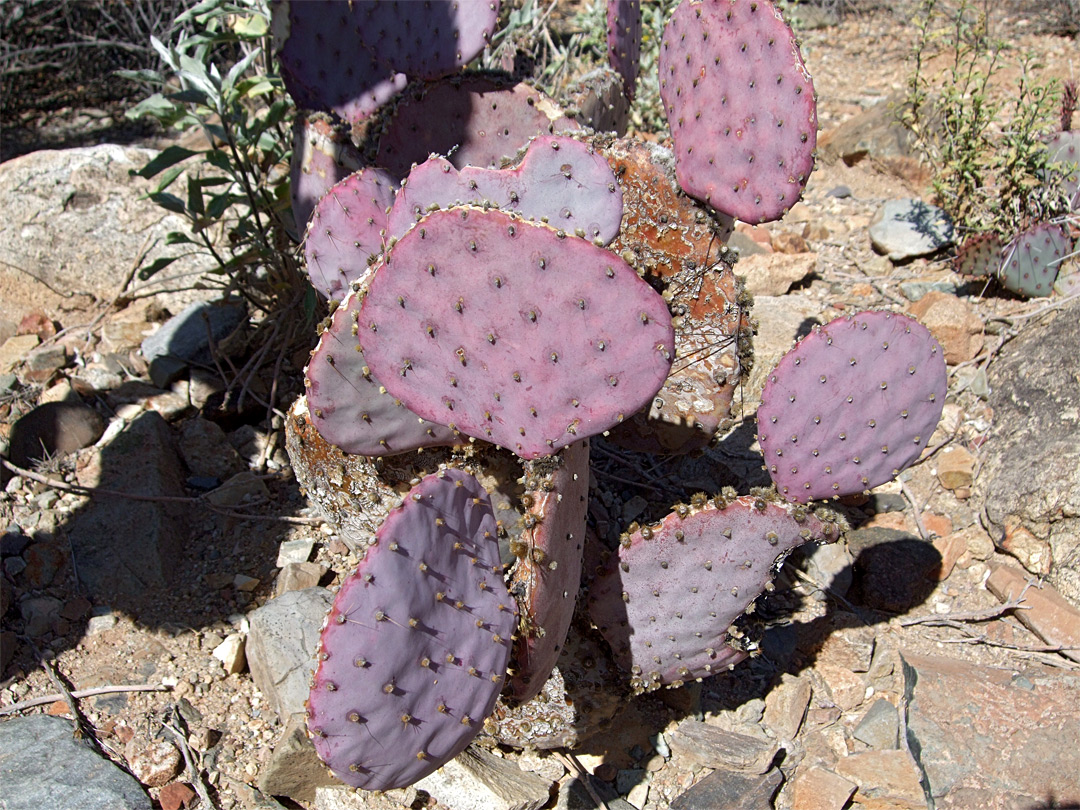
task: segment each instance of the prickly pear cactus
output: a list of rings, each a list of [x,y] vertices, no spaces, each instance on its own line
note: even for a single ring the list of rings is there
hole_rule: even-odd
[[[854,494],[885,483],[917,459],[924,450],[940,418],[948,384],[942,349],[926,328],[907,316],[876,310],[841,318],[814,330],[785,355],[767,379],[758,413],[758,438],[767,468],[782,497],[797,502]]]
[[[809,541],[828,542],[838,538],[838,524],[822,520],[804,507],[772,502],[760,497],[746,496],[729,503],[709,502],[697,507],[680,506],[657,525],[641,528],[625,540],[590,587],[588,600],[591,619],[608,641],[619,664],[632,675],[631,685],[639,691],[680,684],[725,670],[747,656],[729,628],[765,590],[788,551]]]
[[[326,298],[341,300],[347,293],[351,284],[364,278],[375,258],[380,255],[385,245],[388,211],[394,202],[394,182],[383,170],[369,167],[351,175],[335,185],[320,199],[310,219],[304,245],[307,270],[313,287]]]
[[[1057,176],[1056,181],[1060,183],[1073,211],[1080,211],[1080,131],[1070,131],[1058,132],[1047,144],[1049,155],[1049,168],[1053,170]]]
[[[516,548],[518,560],[511,574],[511,590],[519,600],[521,608],[521,625],[514,651],[515,672],[511,692],[518,701],[527,701],[539,693],[557,661],[573,616],[581,580],[588,501],[589,464],[589,440],[568,445],[558,456],[525,463],[526,495],[523,529]]]
[[[533,140],[520,164],[514,169],[490,169],[468,166],[459,170],[446,158],[433,157],[413,168],[399,190],[389,215],[389,234],[398,237],[432,209],[460,204],[497,207],[530,220],[541,221],[601,245],[609,243],[618,233],[623,212],[622,195],[617,179],[608,163],[590,144],[562,136],[542,136]]]
[[[610,66],[622,76],[627,99],[633,100],[635,96],[637,78],[640,65],[640,56],[642,36],[642,21],[641,0],[608,0],[606,13],[608,57]]]
[[[405,178],[413,164],[423,163],[431,154],[448,155],[454,166],[460,169],[466,166],[499,168],[504,160],[512,158],[535,136],[579,130],[581,126],[565,116],[556,103],[536,89],[493,74],[468,74],[430,82],[416,83],[405,89],[380,117],[372,163],[386,169],[397,179]],[[431,126],[432,121],[439,121],[439,126]]]
[[[969,235],[958,249],[953,264],[955,272],[965,275],[989,278],[996,274],[1001,265],[1002,245],[1000,237],[995,232],[986,232]]]
[[[1018,235],[1004,248],[998,279],[1002,285],[1013,292],[1026,297],[1051,296],[1061,263],[1071,251],[1071,242],[1061,226],[1049,223],[1042,223]]]
[[[346,453],[375,457],[402,453],[428,447],[460,444],[465,440],[460,433],[444,425],[422,419],[387,392],[368,367],[357,336],[361,296],[351,292],[337,309],[322,333],[305,371],[305,387],[311,421],[323,437]]]
[[[798,201],[813,167],[817,122],[813,85],[792,32],[769,0],[683,0],[665,27],[659,59],[660,91],[673,137],[679,183],[687,193],[740,220],[756,223],[778,219]]]
[[[298,116],[293,127],[293,148],[290,170],[290,192],[294,219],[298,232],[303,233],[317,204],[334,185],[361,168],[361,156],[347,135],[335,127],[327,114],[315,113],[305,117]]]
[[[411,229],[391,248],[373,277],[359,314],[360,342],[372,372],[388,391],[420,416],[502,446],[527,459],[551,454],[574,442],[610,428],[649,401],[668,375],[673,349],[671,317],[664,302],[623,260],[583,240],[565,236],[550,227],[518,220],[500,211],[460,207],[434,212]]]
[[[276,48],[287,89],[300,106],[318,110],[331,110],[350,123],[363,120],[405,86],[408,77],[434,79],[458,70],[479,54],[490,39],[500,8],[499,0],[459,0],[453,3],[382,2],[337,2],[333,0],[277,0],[272,9]]]
[[[496,536],[497,529],[487,494],[475,478],[458,470],[446,470],[426,478],[406,496],[403,506],[390,514],[378,532],[377,541],[338,592],[321,635],[318,660],[307,705],[308,729],[319,756],[344,783],[367,789],[384,790],[410,785],[459,754],[480,731],[503,685],[516,618],[516,606],[504,586]]]

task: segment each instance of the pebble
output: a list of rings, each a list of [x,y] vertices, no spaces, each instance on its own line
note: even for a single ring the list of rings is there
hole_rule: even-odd
[[[214,648],[212,652],[213,657],[220,661],[228,674],[235,674],[243,671],[246,665],[245,652],[245,636],[238,634],[232,634]]]
[[[141,783],[149,787],[161,787],[174,779],[180,772],[183,766],[181,754],[171,743],[165,741],[147,742],[141,738],[135,738],[128,745],[127,759],[132,772]]]
[[[281,568],[290,563],[303,563],[308,561],[313,553],[314,541],[308,538],[298,538],[284,541],[280,545],[276,566]]]
[[[853,732],[854,738],[877,750],[886,750],[898,748],[899,716],[897,708],[885,698],[879,698],[869,708]]]

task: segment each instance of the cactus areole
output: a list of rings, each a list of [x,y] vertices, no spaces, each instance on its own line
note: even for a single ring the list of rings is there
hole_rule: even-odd
[[[578,440],[605,431],[648,403],[667,377],[675,347],[672,323],[665,301],[620,258],[588,241],[493,210],[460,207],[434,212],[414,226],[388,251],[384,263],[376,268],[358,317],[358,335],[370,370],[389,392],[421,417],[502,446],[527,459],[549,455]]]
[[[778,219],[797,202],[813,167],[817,125],[816,106],[813,86],[792,31],[768,0],[683,0],[665,27],[659,60],[660,91],[673,139],[679,183],[687,193],[736,218],[754,223]]]
[[[384,790],[407,786],[429,774],[461,752],[480,731],[504,683],[517,616],[515,604],[504,585],[496,535],[497,526],[486,491],[474,477],[458,470],[445,470],[423,479],[379,528],[376,542],[338,592],[321,635],[318,664],[307,704],[308,729],[319,757],[347,784],[370,790]]]

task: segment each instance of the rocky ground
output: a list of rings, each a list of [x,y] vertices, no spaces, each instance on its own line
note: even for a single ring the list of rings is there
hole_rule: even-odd
[[[877,11],[804,28],[802,45],[820,97],[821,159],[803,200],[778,224],[736,231],[739,267],[755,297],[756,367],[738,399],[742,417],[726,441],[692,462],[657,466],[656,486],[690,492],[729,482],[763,483],[752,420],[764,375],[797,336],[844,313],[875,306],[915,314],[945,347],[950,384],[944,415],[923,459],[898,481],[845,505],[856,526],[840,544],[790,558],[760,616],[762,653],[724,676],[630,701],[609,729],[570,751],[480,750],[411,790],[362,797],[333,786],[290,717],[302,701],[307,661],[330,588],[357,563],[356,555],[308,505],[293,478],[272,396],[283,411],[298,392],[304,350],[251,374],[230,365],[230,347],[243,343],[244,311],[230,306],[207,308],[180,294],[141,298],[119,311],[105,307],[152,228],[176,229],[138,209],[125,167],[141,156],[120,147],[34,154],[0,165],[0,182],[18,222],[0,227],[4,297],[0,336],[0,412],[9,461],[29,460],[42,442],[56,450],[25,475],[4,471],[0,714],[0,780],[33,774],[25,796],[4,791],[0,807],[48,807],[70,787],[90,806],[263,808],[442,807],[776,808],[782,810],[1080,807],[1080,341],[1080,300],[1018,300],[953,275],[946,245],[918,247],[909,233],[892,242],[876,222],[886,202],[926,195],[926,175],[885,109],[903,83],[911,31],[902,12]],[[592,491],[591,522],[629,524],[649,503],[613,471],[633,460],[599,440]],[[1047,76],[1067,77],[1075,41],[1039,33],[1037,17],[1010,19],[1020,45],[1040,51]],[[84,285],[73,291],[59,279],[85,266]]]

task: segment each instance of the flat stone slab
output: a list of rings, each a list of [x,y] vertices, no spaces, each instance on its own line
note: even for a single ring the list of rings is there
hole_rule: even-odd
[[[908,710],[908,742],[926,776],[937,810],[1012,810],[1045,806],[1049,796],[1062,808],[1080,802],[1080,725],[1077,708],[1080,704],[1080,674],[1035,665],[1023,671],[981,667],[946,658],[904,655],[909,683],[914,674],[914,684]]]
[[[6,810],[44,810],[49,807],[75,810],[151,810],[151,801],[135,778],[95,752],[88,741],[74,738],[72,721],[46,715],[31,715],[7,720],[0,724],[0,805]]]

